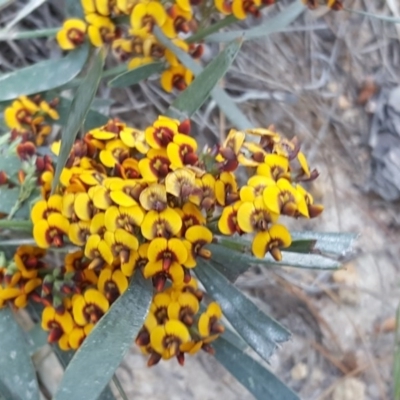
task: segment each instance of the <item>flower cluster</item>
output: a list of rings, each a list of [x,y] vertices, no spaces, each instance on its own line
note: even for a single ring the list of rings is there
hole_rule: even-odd
[[[311,171],[296,139],[288,140],[270,128],[244,131],[231,130],[223,144],[199,152],[196,140],[190,136],[191,123],[161,116],[143,131],[129,126],[116,119],[86,133],[83,139],[76,140],[63,170],[55,194],[50,193],[53,176],[53,167],[50,159],[41,159],[46,169],[39,172],[42,197],[32,208],[33,236],[39,248],[19,248],[12,263],[0,271],[3,284],[0,293],[0,302],[11,302],[18,307],[25,306],[28,298],[39,301],[45,306],[42,318],[43,329],[49,330],[49,342],[58,342],[62,349],[76,349],[117,298],[124,293],[136,271],[152,281],[155,293],[149,314],[135,341],[149,357],[148,365],[174,357],[183,364],[185,353],[193,354],[202,349],[212,353],[211,343],[224,331],[220,321],[222,313],[217,303],[201,304],[203,295],[193,274],[199,258],[209,259],[213,256],[206,245],[218,239],[216,233],[227,235],[254,233],[252,248],[254,256],[262,258],[268,252],[277,260],[281,259],[280,250],[292,244],[288,228],[278,222],[281,216],[311,218],[321,214],[323,207],[313,203],[313,198],[299,183],[315,179],[319,175],[315,169]],[[64,247],[68,242],[80,249],[67,254],[63,265],[56,268],[48,266],[42,259],[47,249]],[[241,166],[250,174],[240,186],[235,171]],[[60,143],[55,143],[51,148],[57,155]]]
[[[21,96],[17,99],[13,101],[11,105],[4,110],[4,116],[5,124],[11,129],[11,140],[21,136],[23,142],[29,141],[39,146],[43,144],[46,136],[50,134],[52,129],[50,124],[46,120],[59,120],[59,115],[56,109],[58,103],[58,99],[54,99],[50,102],[45,101],[40,95],[37,95],[29,99],[27,96]]]
[[[85,20],[75,19],[69,19],[65,21],[62,28],[57,35],[57,40],[61,48],[65,50],[71,50],[82,44],[87,36],[92,45],[98,47],[106,45],[110,46],[117,58],[123,61],[129,59],[128,68],[135,68],[156,61],[165,61],[167,66],[161,75],[161,86],[165,91],[170,92],[174,89],[183,90],[193,81],[193,73],[182,65],[174,54],[163,46],[152,33],[154,26],[158,26],[167,37],[173,40],[173,43],[196,59],[200,58],[203,52],[203,44],[190,44],[183,40],[184,35],[195,32],[200,23],[204,23],[203,13],[209,17],[216,11],[226,15],[233,14],[240,19],[244,19],[250,13],[259,16],[259,6],[273,4],[275,0],[215,0],[215,4],[208,4],[200,0],[178,0],[167,5],[159,0],[120,1],[110,0],[81,0]]]
[[[315,9],[320,5],[324,5],[335,11],[338,11],[343,9],[343,5],[341,0],[302,0],[304,4],[308,6],[311,9]]]

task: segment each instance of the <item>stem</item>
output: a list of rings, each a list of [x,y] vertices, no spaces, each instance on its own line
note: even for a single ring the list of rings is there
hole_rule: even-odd
[[[119,393],[123,400],[128,400],[128,398],[119,380],[115,374],[114,373],[112,380],[116,387]]]
[[[44,37],[54,37],[61,28],[62,27],[58,27],[56,28],[51,28],[32,31],[21,31],[17,32],[9,31],[0,31],[0,41],[17,40],[24,39],[28,39]]]
[[[30,231],[32,231],[33,225],[30,221],[26,220],[0,220],[0,228],[13,230],[14,229],[18,230],[20,229]]]

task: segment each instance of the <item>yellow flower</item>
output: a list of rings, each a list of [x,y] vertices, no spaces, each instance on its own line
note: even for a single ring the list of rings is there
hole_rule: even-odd
[[[157,272],[168,272],[170,268],[176,268],[175,264],[183,265],[187,259],[188,253],[184,244],[180,239],[172,238],[168,240],[164,238],[156,238],[151,241],[148,250],[148,260],[149,260],[144,269],[143,274],[146,278],[154,276]]]
[[[170,93],[174,88],[180,91],[185,90],[188,85],[192,82],[194,78],[193,73],[182,65],[178,65],[174,66],[171,66],[167,69],[162,72],[160,80],[161,86],[165,91]]]
[[[270,252],[274,259],[281,262],[282,256],[280,250],[282,248],[289,247],[291,243],[291,237],[289,232],[286,227],[282,225],[277,224],[271,226],[271,228],[267,231],[258,232],[255,237],[252,244],[252,251],[255,256],[259,258],[263,258],[267,252]]]
[[[145,131],[145,137],[146,141],[151,148],[159,149],[163,148],[166,149],[169,143],[173,141],[173,136],[179,133],[179,121],[168,117],[163,116],[159,116],[157,120],[149,127]]]
[[[146,239],[151,240],[157,237],[161,237],[168,238],[176,235],[180,232],[182,225],[182,220],[180,216],[173,208],[167,207],[164,211],[159,212],[152,210],[148,212],[145,216],[142,224],[141,225],[141,233]]]
[[[62,313],[58,313],[52,306],[48,306],[43,309],[42,317],[41,326],[44,331],[49,331],[48,340],[49,343],[53,343],[58,342],[62,350],[69,350],[69,335],[72,331],[74,327],[74,322],[72,317],[69,311],[65,311]]]
[[[42,100],[39,105],[40,106],[40,110],[48,115],[48,116],[54,120],[58,120],[59,119],[59,115],[56,109],[49,104],[49,103],[44,100]]]
[[[104,239],[107,244],[111,250],[113,255],[114,259],[120,259],[120,263],[123,264],[127,263],[129,260],[131,251],[135,251],[138,249],[139,245],[138,239],[133,235],[123,229],[116,229],[114,232],[106,231],[104,235]]]
[[[188,256],[187,261],[183,263],[186,268],[192,268],[196,266],[196,257],[199,256],[208,259],[211,257],[211,252],[208,250],[203,248],[205,245],[211,243],[213,238],[212,232],[207,228],[203,226],[195,225],[187,229],[185,235],[185,244],[188,250]]]
[[[240,227],[238,223],[238,210],[243,203],[244,202],[238,201],[232,205],[224,207],[222,213],[218,222],[218,228],[222,234],[227,235],[232,235],[236,233],[242,234],[243,232]]]
[[[285,156],[274,154],[267,154],[264,159],[264,163],[260,164],[257,169],[257,174],[261,175],[273,180],[277,181],[281,178],[290,179],[289,160]]]
[[[99,291],[105,295],[110,304],[111,304],[121,295],[125,292],[128,287],[128,281],[126,277],[121,270],[117,269],[113,271],[109,269],[103,269],[100,274],[97,285]]]
[[[67,19],[63,24],[62,29],[57,33],[56,38],[59,45],[63,50],[71,50],[79,46],[84,42],[86,31],[86,24],[84,21],[77,19]]]
[[[119,229],[121,229],[132,234],[135,233],[136,229],[142,225],[145,216],[144,212],[140,206],[125,207],[119,206],[110,206],[105,213],[104,220],[106,229],[111,232],[115,232]]]
[[[129,259],[126,263],[121,263],[121,270],[126,277],[131,277],[136,269],[144,268],[148,261],[147,255],[148,251],[149,243],[144,243],[139,246],[138,251],[131,251]]]
[[[197,149],[197,143],[195,139],[187,135],[179,133],[173,136],[173,141],[168,144],[167,149],[167,154],[170,161],[172,165],[172,169],[181,168],[187,165],[195,165],[198,161],[198,157],[196,153]]]
[[[229,205],[235,202],[239,199],[238,188],[237,182],[234,174],[230,172],[222,172],[218,178],[215,183],[215,194],[218,205],[223,206]]]
[[[33,236],[38,246],[44,249],[48,248],[51,246],[59,247],[63,246],[63,236],[68,235],[69,227],[69,221],[63,216],[59,213],[51,213],[46,220],[43,219],[34,224],[33,232]]]
[[[135,57],[130,60],[128,64],[128,69],[134,69],[147,64],[151,63],[155,61],[153,57],[149,56],[145,56],[143,57]]]
[[[249,13],[256,17],[260,16],[260,12],[258,8],[261,5],[262,1],[260,0],[233,0],[232,3],[232,12],[235,17],[239,19],[245,19]]]
[[[206,223],[206,219],[203,215],[198,207],[192,203],[187,202],[180,208],[175,208],[175,211],[180,215],[182,222],[182,228],[179,236],[184,236],[188,228],[192,226],[199,225],[203,225]]]
[[[216,181],[212,174],[206,173],[200,178],[196,180],[196,186],[198,190],[193,194],[189,196],[190,201],[198,206],[203,209],[207,211],[211,210],[215,205],[216,198],[215,195],[215,183]]]
[[[275,186],[275,181],[271,178],[265,176],[259,175],[254,175],[248,179],[247,185],[243,186],[240,190],[240,200],[250,202],[258,197],[262,196],[265,188],[271,186]]]
[[[45,256],[46,252],[45,250],[36,247],[25,245],[21,245],[23,246],[19,246],[14,256],[14,262],[18,270],[21,274],[21,277],[25,279],[31,279],[36,278],[40,269],[45,267],[45,263],[40,259]]]
[[[117,163],[120,164],[124,161],[123,160],[129,157],[129,147],[124,144],[122,140],[114,139],[106,143],[105,149],[100,151],[100,160],[102,164],[106,167],[113,168]]]
[[[163,6],[159,2],[153,1],[148,1],[143,3],[139,3],[135,5],[131,14],[130,20],[133,31],[142,30],[146,32],[151,32],[155,24],[162,27],[165,22],[167,18],[166,12]]]
[[[152,210],[159,212],[163,211],[167,206],[167,194],[165,186],[161,184],[152,184],[141,192],[139,200],[142,207],[147,211]]]
[[[176,197],[182,202],[186,201],[191,194],[195,191],[195,175],[192,171],[182,168],[169,173],[165,179],[165,185],[166,191]]]
[[[271,212],[267,209],[262,198],[260,197],[256,197],[253,202],[243,202],[238,209],[237,216],[237,221],[240,228],[243,232],[250,233],[256,231],[264,231],[268,230],[269,224],[276,222],[279,217],[279,214]]]
[[[13,300],[15,307],[20,308],[24,308],[28,303],[28,299],[29,295],[31,295],[34,290],[42,285],[42,279],[35,277],[37,278],[28,279],[23,281],[19,281],[16,287],[10,287],[10,286],[3,288],[0,292],[0,301],[3,303],[7,301]]]
[[[306,191],[302,186],[296,184],[296,188],[297,192],[301,194],[304,198],[307,205],[309,216],[310,218],[314,218],[320,215],[324,209],[323,205],[318,204],[314,204],[314,200],[311,194]]]
[[[141,192],[144,190],[145,186],[141,180],[129,179],[124,180],[116,181],[110,184],[110,197],[114,203],[119,206],[126,207],[132,207],[138,204]]]
[[[182,9],[178,4],[173,4],[168,10],[168,16],[162,28],[165,35],[170,38],[174,38],[180,33],[184,33],[186,34],[190,32],[189,22],[191,21],[192,17],[192,9],[186,10]]]
[[[179,320],[183,322],[187,326],[191,326],[194,321],[194,317],[198,312],[200,308],[199,301],[195,295],[189,292],[179,292],[178,296],[169,304],[167,309],[168,315],[169,320]]]
[[[88,239],[86,243],[84,252],[86,257],[92,260],[89,266],[90,269],[94,269],[100,266],[102,267],[106,264],[110,265],[113,264],[114,258],[113,254],[109,246],[105,240],[98,234],[92,234]]]
[[[282,214],[290,216],[293,216],[297,213],[304,217],[309,218],[308,208],[304,197],[294,188],[290,182],[282,178],[277,181],[276,186],[269,186],[264,189],[263,196],[265,207],[271,212],[277,214]]]
[[[61,213],[62,208],[63,200],[62,196],[58,195],[52,195],[46,200],[40,200],[36,202],[31,211],[31,219],[34,225],[41,220],[45,220],[53,213]]]
[[[232,13],[232,1],[230,0],[214,0],[214,4],[217,10],[223,14],[226,15],[228,15]]]
[[[76,326],[72,331],[69,336],[68,345],[69,343],[70,348],[75,350],[79,348],[83,342],[85,338],[89,335],[94,326],[94,325],[90,323],[91,324],[87,324],[83,327]]]
[[[88,35],[91,43],[96,47],[100,47],[107,43],[111,43],[115,39],[116,35],[116,28],[114,24],[111,19],[106,16],[102,16],[97,14],[89,14],[85,16],[86,21],[89,25],[88,26]]]
[[[87,289],[83,294],[74,296],[72,310],[73,318],[76,324],[83,327],[90,323],[94,324],[108,311],[109,307],[109,302],[105,296],[99,291],[95,289]]]
[[[190,334],[187,327],[181,322],[177,320],[169,320],[162,326],[158,326],[153,329],[150,335],[150,339],[151,347],[164,359],[169,359],[177,355],[179,351],[179,347],[190,340]]]
[[[170,161],[165,150],[166,149],[150,149],[146,155],[146,157],[140,160],[138,165],[141,174],[145,181],[150,182],[156,182],[157,180],[165,178],[170,170]]]
[[[204,343],[208,343],[216,339],[220,334],[224,332],[224,328],[219,322],[222,316],[222,311],[220,307],[217,302],[213,302],[208,305],[206,312],[202,313],[199,319],[198,324],[198,329],[199,333],[202,338]]]
[[[22,129],[25,125],[29,125],[32,121],[32,117],[33,113],[19,100],[15,100],[11,105],[5,109],[4,114],[4,120],[6,125],[11,129]]]

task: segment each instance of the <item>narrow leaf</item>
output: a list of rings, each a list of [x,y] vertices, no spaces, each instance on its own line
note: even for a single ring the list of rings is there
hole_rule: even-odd
[[[189,117],[195,113],[209,97],[213,89],[228,70],[240,50],[241,44],[241,40],[235,40],[226,46],[222,52],[212,61],[211,61],[189,86],[177,97],[170,107],[171,110],[175,109]]]
[[[7,188],[1,187],[0,188],[0,213],[9,214],[10,212],[17,203],[20,195],[20,190],[18,187],[12,188]]]
[[[67,160],[76,137],[79,130],[82,126],[84,122],[99,85],[106,55],[105,49],[99,49],[94,55],[92,64],[85,77],[82,83],[78,88],[70,107],[67,121],[62,133],[60,153],[59,154],[55,173],[52,186],[53,194],[58,184],[59,178],[63,168]]]
[[[216,352],[214,357],[258,400],[301,400],[298,396],[282,382],[270,371],[257,362],[244,352],[222,338],[218,338],[212,345]]]
[[[80,1],[74,0],[65,0],[65,10],[68,17],[82,18],[83,20],[83,9]]]
[[[262,24],[253,28],[245,30],[241,30],[218,33],[213,34],[205,38],[205,42],[215,42],[219,43],[224,42],[229,42],[240,37],[244,41],[257,39],[265,37],[273,33],[284,31],[287,26],[297,19],[299,15],[303,13],[306,8],[300,1],[296,1],[274,17],[269,18]]]
[[[5,387],[12,396],[5,396],[9,399],[24,399],[39,400],[39,391],[34,367],[29,355],[29,348],[25,339],[25,336],[15,319],[12,312],[9,308],[0,310],[0,390]]]
[[[37,8],[43,4],[46,0],[30,0],[19,10],[15,16],[7,25],[4,30],[6,30],[6,31],[10,29],[14,26],[20,21],[26,17],[30,14]]]
[[[248,129],[252,127],[252,124],[236,105],[232,99],[228,96],[224,90],[218,87],[214,87],[211,94],[215,101],[221,109],[231,121],[238,129]],[[196,77],[200,75],[203,70],[201,66],[187,53],[173,44],[171,40],[169,40],[157,26],[155,26],[153,32],[160,43],[173,52],[184,66],[190,70]],[[175,117],[179,117],[177,109],[175,114],[172,108],[170,111]]]
[[[109,119],[106,115],[102,114],[97,111],[93,109],[94,105],[94,101],[91,106],[86,115],[83,126],[85,132],[89,130],[100,126],[106,124]],[[56,121],[58,125],[65,126],[69,116],[69,112],[71,108],[72,101],[64,97],[59,97],[60,102],[57,108],[60,118]]]
[[[242,244],[235,242],[235,238],[231,243],[226,245],[229,240],[225,239],[218,244],[210,244],[209,247],[212,253],[212,259],[219,264],[218,269],[232,281],[235,281],[239,275],[243,273],[252,265],[262,265],[268,267],[281,267],[288,266],[298,268],[325,270],[332,270],[341,268],[341,264],[338,260],[318,254],[301,252],[282,251],[282,261],[276,261],[269,253],[262,259],[256,258],[250,253],[251,243],[244,239]],[[243,248],[233,247],[232,243]]]
[[[197,276],[204,286],[207,292],[215,300],[220,304],[225,316],[242,338],[245,341],[265,360],[269,359],[279,343],[287,341],[290,337],[290,333],[276,321],[265,314],[248,299],[243,293],[230,283],[228,279],[222,275],[219,271],[214,268],[211,262],[200,259],[195,272]]]
[[[363,11],[361,11],[350,9],[345,10],[348,11],[352,13],[361,15],[376,19],[381,20],[385,22],[393,23],[397,24],[400,23],[400,18],[393,16],[389,16],[376,14]]]
[[[294,243],[298,241],[309,240],[316,241],[314,249],[316,251],[318,251],[324,254],[330,254],[338,256],[344,257],[352,252],[353,250],[354,241],[357,239],[358,235],[354,233],[320,232],[305,231],[303,232],[290,232]]]
[[[136,84],[156,73],[161,73],[165,68],[165,63],[161,62],[155,62],[143,65],[131,70],[129,70],[117,76],[108,82],[108,86],[115,88],[122,88],[131,86]]]
[[[77,76],[82,69],[88,57],[89,47],[87,42],[77,49],[72,51],[64,58],[53,60],[46,60],[25,68],[14,71],[6,74],[0,75],[0,101],[11,100],[22,95],[30,95],[36,93],[50,90],[58,87],[70,82],[73,78]]]
[[[0,171],[4,171],[8,177],[16,176],[21,167],[22,163],[20,158],[15,154],[7,154],[7,152],[2,152],[0,149]]]
[[[75,399],[96,400],[112,377],[115,371],[124,357],[145,320],[152,298],[152,287],[151,282],[144,280],[140,273],[136,273],[128,289],[113,305],[96,326],[73,357],[64,374],[60,387],[55,396],[55,400],[66,400]]]

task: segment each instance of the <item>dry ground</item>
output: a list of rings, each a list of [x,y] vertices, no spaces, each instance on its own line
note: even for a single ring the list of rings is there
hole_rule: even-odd
[[[267,39],[245,44],[242,53],[223,84],[257,127],[273,123],[290,137],[296,135],[301,138],[311,163],[320,170],[320,177],[311,189],[315,197],[325,205],[326,210],[320,219],[296,224],[299,228],[326,231],[356,232],[360,234],[354,257],[345,264],[346,269],[337,273],[300,271],[287,268],[273,271],[252,269],[237,282],[261,307],[266,309],[293,332],[293,339],[274,355],[270,367],[306,400],[333,399],[337,400],[390,399],[392,395],[393,320],[400,296],[399,286],[398,203],[389,203],[365,191],[370,178],[370,149],[367,142],[377,97],[368,96],[360,103],[359,95],[366,81],[373,82],[380,88],[392,88],[399,83],[399,31],[392,25],[345,12],[324,15],[308,12],[295,25],[297,30],[274,35]],[[132,350],[117,373],[130,399],[178,400],[251,399],[249,395],[207,355],[189,359],[183,369],[171,361],[146,370],[145,360],[136,350]],[[111,112],[141,127],[163,109],[170,98],[158,90],[156,81],[147,86],[118,92],[101,89],[101,96],[116,99]],[[37,40],[31,43],[10,43],[0,51],[0,69],[8,70],[57,53],[56,46]],[[209,141],[217,141],[230,125],[210,103],[194,117],[198,134]],[[44,6],[25,21],[25,28],[56,26],[62,15],[60,2],[50,0],[51,6]],[[396,1],[348,1],[344,3],[350,8],[388,15],[395,11]],[[0,23],[10,17],[12,10],[0,16]],[[252,19],[248,24],[258,24]]]

